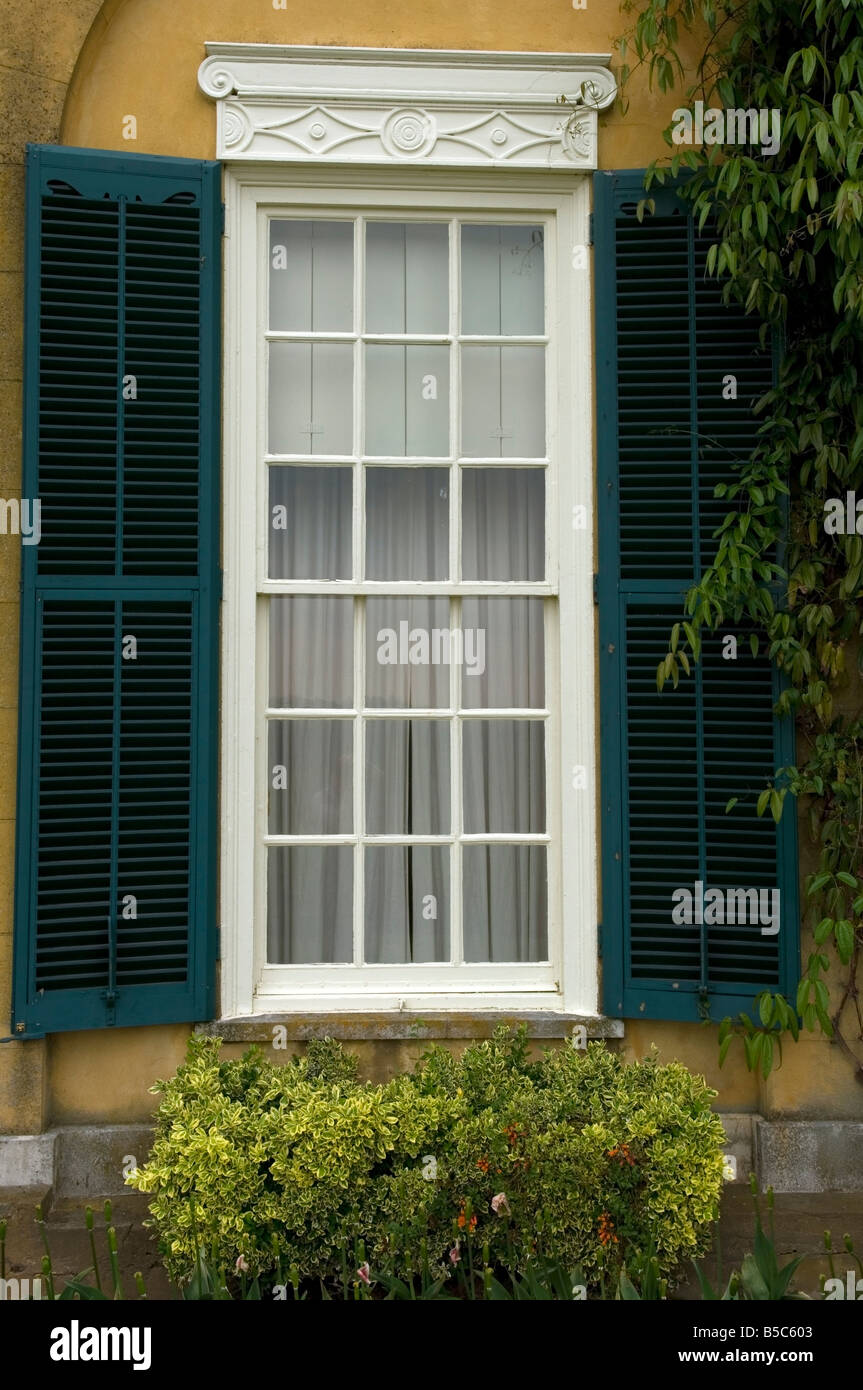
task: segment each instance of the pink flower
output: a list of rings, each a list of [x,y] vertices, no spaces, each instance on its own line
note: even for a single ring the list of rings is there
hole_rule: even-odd
[[[509,1215],[511,1211],[508,1201],[504,1193],[500,1193],[491,1198],[491,1208],[498,1216],[502,1211]]]
[[[245,1258],[241,1253],[237,1258],[235,1265],[235,1269],[237,1273],[244,1273],[248,1272],[249,1267]]]
[[[358,1268],[357,1273],[360,1279],[367,1285],[371,1284],[370,1275],[370,1267],[367,1261],[365,1262]]]
[[[456,1245],[450,1250],[449,1257],[450,1263],[454,1266],[461,1260],[459,1245],[457,1242]]]

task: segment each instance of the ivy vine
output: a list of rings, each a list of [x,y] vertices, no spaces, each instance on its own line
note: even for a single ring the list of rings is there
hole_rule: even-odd
[[[758,800],[757,812],[779,821],[787,806],[803,809],[818,856],[817,868],[804,880],[813,944],[794,1000],[769,991],[758,994],[753,1014],[724,1019],[719,1029],[720,1063],[736,1037],[742,1038],[747,1065],[767,1076],[781,1058],[782,1038],[805,1030],[826,1035],[842,1051],[863,1083],[863,1017],[859,979],[863,930],[863,713],[859,675],[863,668],[863,300],[863,17],[859,0],[751,0],[723,4],[708,0],[623,0],[633,25],[618,41],[621,93],[638,67],[663,92],[685,89],[688,104],[781,112],[781,140],[774,156],[741,144],[675,145],[671,125],[664,134],[672,153],[648,169],[644,191],[689,169],[682,191],[700,227],[715,227],[706,268],[723,284],[723,294],[760,319],[762,344],[778,331],[783,346],[777,384],[756,406],[761,419],[757,449],[716,491],[730,506],[718,533],[718,554],[686,596],[687,621],[675,626],[656,684],[677,683],[699,657],[702,632],[749,619],[763,635],[770,658],[787,678],[776,711],[797,721],[798,764],[777,770]],[[649,215],[653,205],[646,195],[638,215]]]

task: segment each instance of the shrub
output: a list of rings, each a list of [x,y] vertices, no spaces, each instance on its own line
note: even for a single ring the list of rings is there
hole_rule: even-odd
[[[433,1046],[414,1070],[380,1086],[358,1082],[355,1061],[331,1040],[310,1044],[306,1057],[275,1067],[254,1047],[238,1060],[219,1062],[219,1040],[195,1036],[177,1076],[152,1088],[162,1095],[151,1159],[128,1180],[151,1197],[150,1208],[166,1267],[175,1280],[190,1277],[199,1243],[218,1266],[229,1268],[242,1255],[252,1277],[283,1281],[287,1269],[302,1278],[336,1279],[361,1256],[403,1278],[429,1268],[442,1272],[485,1245],[490,1263],[517,1273],[534,1257],[553,1257],[567,1267],[580,1266],[593,1285],[650,1250],[663,1277],[706,1249],[722,1182],[722,1126],[709,1107],[715,1093],[679,1063],[660,1064],[655,1056],[630,1065],[598,1043],[581,1053],[568,1046],[530,1062],[525,1032],[499,1029],[491,1040],[469,1046],[459,1058]]]

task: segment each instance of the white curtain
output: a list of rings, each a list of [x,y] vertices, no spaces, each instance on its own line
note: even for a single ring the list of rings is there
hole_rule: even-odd
[[[427,634],[429,658],[435,654],[434,633],[448,633],[451,626],[449,598],[392,596],[362,600],[314,595],[270,599],[270,705],[279,709],[350,709],[354,701],[353,603],[366,602],[366,707],[370,710],[449,710],[451,665],[410,661],[411,648],[421,656],[417,633]],[[367,835],[447,835],[453,829],[450,778],[453,732],[450,718],[368,717],[365,722],[365,831]],[[372,964],[449,960],[450,956],[450,850],[448,846],[377,846],[364,849],[364,959]],[[268,733],[268,827],[271,834],[328,835],[354,832],[354,721],[348,718],[270,719]],[[350,847],[297,846],[268,849],[269,959],[272,963],[350,962],[353,958],[353,853]],[[547,957],[546,855],[542,846],[471,846],[463,847],[463,932],[466,961],[533,961]],[[462,817],[464,833],[542,833],[545,829],[545,728],[540,719],[498,717],[462,719]],[[530,598],[465,597],[461,603],[461,705],[467,711],[541,708],[545,701],[543,600]],[[387,533],[391,552],[378,560],[390,573],[410,562],[397,552],[415,545],[421,555],[433,532],[421,510],[408,508]],[[510,532],[503,526],[493,534],[503,546]],[[459,656],[457,639],[449,655]]]
[[[271,835],[450,835],[456,822],[450,781],[457,736],[450,712],[450,665],[439,661],[452,625],[460,627],[460,706],[478,715],[461,720],[460,820],[465,833],[542,833],[545,829],[545,732],[542,719],[494,717],[491,710],[540,710],[545,704],[543,605],[539,598],[463,598],[454,624],[449,597],[279,596],[269,599],[269,706],[277,711],[334,711],[323,717],[270,718],[268,729],[268,828]],[[372,580],[445,581],[449,574],[450,470],[433,462],[450,456],[449,348],[443,344],[365,344],[365,458],[427,458],[425,468],[365,467],[365,575]],[[320,466],[274,462],[269,467],[269,575],[282,579],[337,580],[351,575],[352,467],[325,461],[353,453],[352,345],[321,341],[269,343],[269,454],[321,456]],[[448,961],[451,955],[450,845],[364,846],[363,960],[372,963]],[[268,958],[271,963],[348,963],[354,959],[354,847],[304,845],[268,847]],[[546,854],[543,846],[499,844],[463,846],[462,898],[464,954],[467,961],[533,961],[547,958]],[[544,351],[541,345],[466,344],[462,350],[462,456],[483,459],[545,457]],[[533,581],[544,577],[544,476],[541,468],[476,466],[461,473],[462,573],[465,580]],[[271,220],[269,326],[314,336],[353,327],[353,228],[349,222]],[[445,224],[369,222],[366,231],[366,331],[383,334],[444,334],[449,326],[449,233]],[[536,335],[544,331],[543,234],[538,227],[468,225],[462,228],[462,332],[477,335]],[[355,748],[354,701],[356,604],[364,605],[366,670],[364,748]],[[364,826],[355,825],[356,778],[363,776]]]

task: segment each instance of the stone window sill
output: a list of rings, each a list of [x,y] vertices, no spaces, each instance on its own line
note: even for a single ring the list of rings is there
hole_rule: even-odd
[[[286,1041],[301,1041],[328,1036],[340,1041],[376,1042],[414,1040],[422,1041],[483,1039],[490,1037],[497,1026],[526,1024],[529,1039],[568,1039],[576,1027],[584,1026],[588,1039],[622,1038],[624,1034],[623,1020],[563,1013],[506,1011],[462,1013],[451,1011],[441,1015],[394,1012],[369,1014],[340,1012],[314,1013],[268,1014],[224,1019],[197,1025],[195,1031],[200,1034],[218,1037],[230,1043],[271,1043],[274,1025],[284,1027]]]

